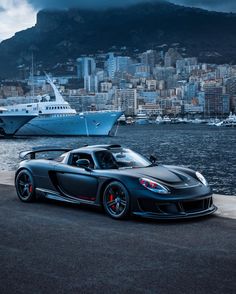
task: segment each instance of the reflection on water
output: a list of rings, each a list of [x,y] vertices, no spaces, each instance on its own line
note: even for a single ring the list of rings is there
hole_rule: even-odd
[[[16,169],[19,162],[18,155],[20,151],[29,149],[34,146],[61,146],[65,147],[76,148],[85,144],[122,144],[135,150],[149,157],[150,154],[154,154],[158,157],[158,161],[163,164],[173,164],[186,166],[201,171],[207,178],[210,184],[213,186],[214,192],[232,195],[236,195],[236,187],[235,183],[236,173],[236,128],[220,128],[201,125],[149,125],[145,126],[121,126],[116,137],[34,137],[11,139],[0,139],[0,159],[1,163],[0,170],[12,170]]]

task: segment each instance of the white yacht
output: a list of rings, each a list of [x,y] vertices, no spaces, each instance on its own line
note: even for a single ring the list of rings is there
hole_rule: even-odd
[[[122,111],[91,111],[77,114],[75,110],[70,107],[69,103],[65,101],[58,89],[51,79],[47,75],[47,80],[53,89],[55,97],[55,100],[52,101],[48,95],[41,96],[37,103],[18,104],[5,107],[13,113],[15,112],[27,111],[28,113],[37,112],[38,116],[22,127],[16,132],[16,135],[21,136],[77,136],[82,135],[89,136],[112,135],[112,131],[119,118],[123,113]]]

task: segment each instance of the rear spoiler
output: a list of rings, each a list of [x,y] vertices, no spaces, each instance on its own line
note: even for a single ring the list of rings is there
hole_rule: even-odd
[[[58,147],[54,147],[40,146],[38,147],[34,147],[30,150],[26,151],[23,151],[19,153],[19,158],[23,160],[25,160],[29,155],[30,159],[35,159],[37,153],[50,152],[59,151],[64,152],[68,152],[72,150],[73,149]]]

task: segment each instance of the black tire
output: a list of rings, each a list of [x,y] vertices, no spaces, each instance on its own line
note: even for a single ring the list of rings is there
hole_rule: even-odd
[[[115,219],[123,219],[128,217],[130,212],[130,198],[129,194],[127,190],[123,184],[117,181],[112,181],[114,182],[109,183],[105,190],[103,194],[103,206],[107,214],[111,217]]]
[[[32,175],[28,170],[24,169],[17,174],[15,181],[15,185],[17,194],[20,200],[24,202],[31,202],[35,201],[36,197],[35,193],[35,189],[34,180]]]

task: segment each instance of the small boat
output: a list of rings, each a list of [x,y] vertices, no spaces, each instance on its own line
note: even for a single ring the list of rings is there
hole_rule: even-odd
[[[223,121],[222,126],[229,127],[236,127],[236,115],[231,112],[229,116]]]
[[[220,119],[216,118],[214,119],[210,119],[207,124],[209,126],[219,126],[219,125],[222,121]]]
[[[127,116],[126,123],[127,125],[131,125],[135,123],[134,119],[130,116],[128,118]]]
[[[137,113],[136,119],[135,123],[139,125],[146,125],[150,123],[149,120],[149,118],[145,112],[141,112],[141,111]]]
[[[163,116],[165,117],[158,116],[155,121],[156,124],[171,124],[172,122],[172,121],[168,115]]]

